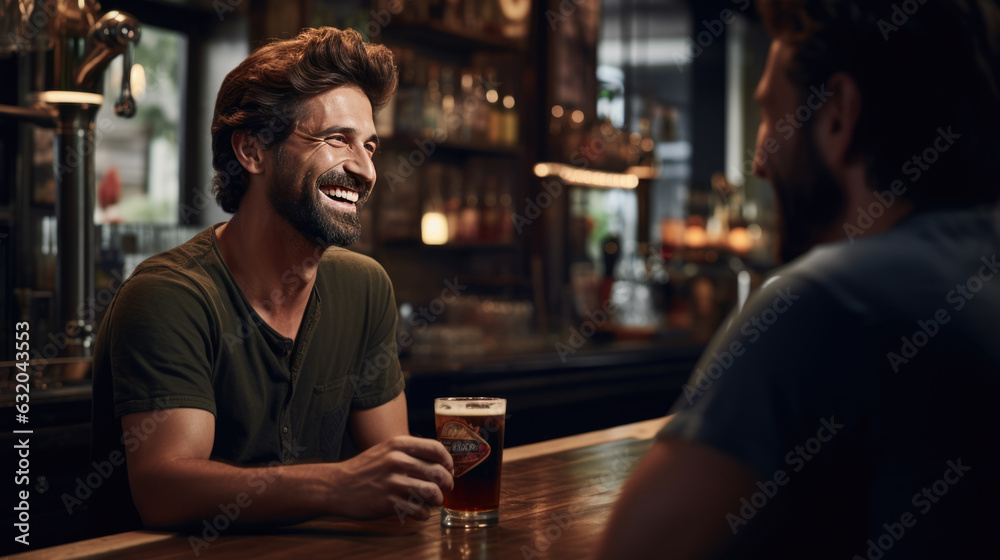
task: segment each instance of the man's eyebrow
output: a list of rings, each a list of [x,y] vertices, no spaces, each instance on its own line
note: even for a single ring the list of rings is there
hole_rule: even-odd
[[[318,133],[318,137],[326,137],[335,134],[358,135],[358,130],[351,127],[335,125],[325,129]],[[380,140],[377,134],[373,134],[364,142],[373,142],[377,148],[380,144]]]

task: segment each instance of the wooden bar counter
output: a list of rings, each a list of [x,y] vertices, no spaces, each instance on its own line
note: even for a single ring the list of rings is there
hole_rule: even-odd
[[[654,434],[666,423],[665,417],[603,430],[505,449],[499,526],[486,529],[447,529],[440,526],[437,512],[427,521],[395,517],[374,521],[358,521],[328,517],[285,528],[221,531],[218,536],[141,531],[125,533],[14,555],[10,558],[21,560],[120,559],[231,559],[262,558],[278,560],[289,558],[388,559],[422,560],[455,558],[463,560],[533,558],[556,559],[580,559],[592,554],[623,484],[651,445]]]

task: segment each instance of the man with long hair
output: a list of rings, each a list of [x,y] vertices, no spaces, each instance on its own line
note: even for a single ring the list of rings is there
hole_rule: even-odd
[[[391,283],[383,269],[371,259],[341,248],[359,239],[359,211],[371,195],[377,177],[372,158],[379,144],[372,116],[387,103],[397,84],[397,71],[388,48],[365,43],[357,32],[309,28],[292,39],[273,42],[254,52],[225,78],[218,95],[212,126],[214,193],[223,210],[235,213],[230,221],[212,226],[183,245],[144,261],[120,288],[100,328],[95,356],[94,461],[115,466],[103,483],[104,497],[94,501],[106,529],[120,530],[137,526],[168,527],[203,524],[206,533],[233,525],[293,521],[324,515],[370,518],[393,515],[426,519],[452,484],[452,460],[440,442],[409,436],[402,378],[395,345],[396,311]]]
[[[755,94],[761,115],[754,172],[773,184],[780,218],[780,255],[786,262],[713,339],[667,423],[622,492],[597,556],[601,558],[978,558],[995,549],[995,528],[1000,521],[995,399],[1000,392],[1000,279],[997,163],[1000,159],[1000,9],[993,0],[759,0],[759,13],[772,38],[768,62]]]

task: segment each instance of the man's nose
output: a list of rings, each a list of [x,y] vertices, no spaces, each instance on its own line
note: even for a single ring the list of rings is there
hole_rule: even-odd
[[[770,180],[769,173],[765,165],[764,166],[766,157],[763,146],[768,137],[767,129],[762,122],[759,128],[753,157],[752,166],[753,174],[757,177],[764,180]]]
[[[345,163],[344,170],[369,186],[374,183],[376,176],[376,172],[373,161],[366,151],[362,150],[361,153],[354,153]]]
[[[762,159],[761,149],[758,147],[754,154],[754,158],[752,163],[753,173],[756,177],[765,180],[770,180],[770,175]]]

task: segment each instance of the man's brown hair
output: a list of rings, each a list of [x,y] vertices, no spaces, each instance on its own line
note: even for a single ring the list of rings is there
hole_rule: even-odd
[[[851,149],[866,158],[872,186],[884,191],[900,180],[906,189],[905,196],[919,207],[995,204],[1000,194],[996,165],[1000,158],[1000,8],[995,0],[758,0],[758,9],[771,36],[792,45],[794,54],[790,75],[804,101],[812,88],[821,88],[836,71],[852,75],[861,90],[862,106]]]
[[[218,94],[211,128],[214,170],[213,192],[222,209],[234,214],[248,187],[248,175],[236,158],[232,146],[232,134],[238,130],[248,130],[268,149],[286,140],[294,128],[304,99],[333,88],[348,85],[356,86],[367,96],[375,113],[387,104],[397,85],[397,70],[390,50],[382,45],[366,43],[357,31],[323,27],[305,29],[294,38],[275,41],[265,45],[255,51],[225,77]]]

